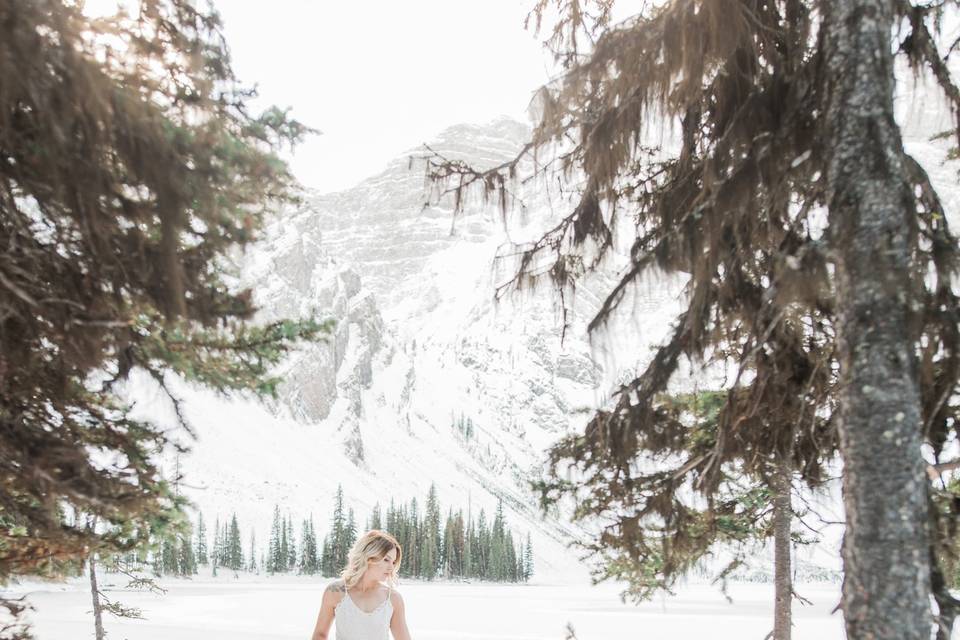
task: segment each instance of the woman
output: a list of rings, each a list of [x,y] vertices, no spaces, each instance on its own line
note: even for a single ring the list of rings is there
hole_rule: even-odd
[[[388,627],[395,640],[410,640],[410,634],[406,624],[404,604],[400,594],[395,591],[396,575],[402,556],[401,546],[394,537],[384,531],[370,530],[358,539],[348,554],[347,565],[341,574],[341,579],[332,582],[324,592],[316,625],[311,640],[326,640],[333,620],[337,620],[336,640],[388,640]]]

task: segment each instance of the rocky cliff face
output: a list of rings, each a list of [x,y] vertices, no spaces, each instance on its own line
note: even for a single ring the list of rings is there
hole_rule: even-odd
[[[455,425],[470,422],[472,440],[464,449],[463,464],[479,473],[507,471],[517,479],[538,460],[544,446],[586,416],[577,410],[595,405],[602,396],[604,369],[585,337],[584,322],[597,307],[599,287],[614,274],[599,274],[574,300],[575,317],[562,344],[559,305],[548,286],[501,303],[494,302],[494,285],[504,274],[493,268],[494,257],[512,233],[530,236],[545,225],[551,208],[546,195],[528,192],[510,213],[506,230],[497,207],[474,201],[455,217],[448,201],[428,204],[421,163],[400,157],[382,173],[345,192],[310,197],[305,206],[282,219],[271,230],[257,278],[264,307],[271,313],[293,314],[315,311],[332,315],[338,323],[334,338],[301,354],[291,366],[283,392],[284,401],[299,420],[334,430],[340,445],[358,465],[363,465],[370,436],[381,429],[400,428],[412,436],[434,432],[462,439]],[[491,166],[514,156],[530,132],[524,125],[501,119],[486,127],[460,126],[444,132],[432,147],[448,157],[463,159],[475,166]],[[662,308],[669,295],[661,288],[638,302],[652,309]],[[618,363],[632,365],[638,358],[621,352]]]

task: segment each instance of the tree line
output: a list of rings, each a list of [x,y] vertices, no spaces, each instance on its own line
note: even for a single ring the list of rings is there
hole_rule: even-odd
[[[155,538],[151,553],[127,554],[126,561],[147,563],[156,575],[188,576],[197,574],[200,566],[210,566],[214,576],[221,570],[336,576],[347,564],[347,554],[359,535],[354,509],[346,505],[342,486],[338,486],[334,499],[329,531],[319,540],[312,515],[299,521],[299,534],[292,514],[282,514],[279,506],[275,506],[266,548],[258,549],[254,528],[244,540],[236,513],[221,523],[219,517],[214,521],[212,544],[203,513],[198,511],[196,523],[181,532]],[[530,533],[524,540],[511,531],[503,513],[503,503],[500,499],[491,519],[482,508],[477,516],[450,508],[443,518],[435,486],[431,486],[422,503],[414,497],[407,504],[397,504],[392,498],[385,510],[377,503],[365,521],[366,529],[381,529],[394,535],[403,548],[403,557],[398,576],[425,579],[477,579],[504,582],[527,582],[535,571]]]

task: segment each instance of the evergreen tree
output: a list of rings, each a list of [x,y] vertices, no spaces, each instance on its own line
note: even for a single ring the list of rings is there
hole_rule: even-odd
[[[335,564],[334,550],[328,533],[324,538],[321,556],[321,571],[324,576],[329,577],[336,575],[337,570]]]
[[[255,533],[255,529],[251,527],[249,552],[248,556],[249,560],[248,570],[253,573],[259,573],[259,567],[257,563],[256,538]]]
[[[514,582],[518,581],[517,566],[517,558],[516,549],[512,533],[507,532],[505,539],[506,543],[505,556],[505,566],[503,570],[503,579],[507,581]]]
[[[244,566],[244,561],[241,536],[236,514],[234,513],[230,521],[225,552],[226,557],[224,564],[229,568],[235,571],[243,570]]]
[[[178,575],[189,576],[197,574],[197,561],[192,542],[192,535],[188,534],[181,534],[179,540]]]
[[[255,310],[251,293],[229,285],[222,269],[225,255],[255,239],[266,215],[296,198],[294,180],[275,151],[300,139],[308,131],[276,107],[254,116],[251,93],[235,80],[217,12],[191,0],[150,0],[142,10],[92,18],[83,12],[83,2],[1,0],[0,5],[0,88],[0,263],[4,264],[0,299],[0,448],[7,471],[0,475],[1,530],[30,533],[2,536],[0,579],[48,570],[50,558],[81,559],[93,550],[123,552],[144,544],[186,504],[159,472],[154,454],[169,446],[167,426],[134,419],[116,390],[133,369],[145,371],[173,401],[181,417],[180,403],[166,382],[170,372],[218,391],[248,390],[272,396],[279,381],[268,373],[300,338],[316,338],[327,329],[314,322],[277,321],[259,328],[248,323]],[[98,517],[99,528],[65,528],[56,514],[62,504]],[[100,459],[123,456],[124,466],[102,465]]]
[[[216,516],[214,530],[214,537],[211,555],[212,557],[212,562],[215,567],[222,565],[222,550],[221,531],[219,521],[219,515]]]
[[[371,514],[368,527],[368,530],[379,530],[382,528],[381,517],[381,511],[379,503],[376,503],[373,508]]]
[[[489,579],[490,577],[490,536],[487,526],[485,514],[482,508],[478,517],[476,545],[475,548],[476,577],[483,579]]]
[[[279,506],[275,506],[270,536],[266,569],[268,573],[276,573],[282,571],[281,562],[282,553],[281,540],[281,519]]]
[[[198,512],[198,521],[196,535],[196,548],[195,555],[198,563],[205,566],[209,563],[207,545],[207,534],[202,512]]]
[[[534,570],[532,546],[530,533],[528,531],[523,553],[523,567],[524,571],[522,577],[523,581],[526,582],[533,576]]]
[[[455,517],[453,532],[454,538],[453,542],[454,554],[453,574],[458,577],[466,577],[466,569],[468,562],[466,556],[466,528],[462,509],[459,509]]]
[[[422,529],[421,552],[421,575],[428,579],[434,578],[440,569],[441,545],[441,532],[440,528],[441,520],[439,501],[437,497],[435,484],[431,483],[427,498]]]
[[[387,511],[386,518],[386,531],[397,537],[399,532],[399,527],[396,506],[392,497]]]
[[[444,525],[442,540],[441,563],[441,574],[445,579],[449,579],[457,575],[455,541],[454,529],[455,525],[452,509],[450,509]]]
[[[279,522],[279,527],[280,531],[278,555],[276,561],[276,572],[285,572],[288,570],[289,554],[291,546],[288,536],[288,526],[287,519],[281,518]]]
[[[476,560],[474,550],[476,537],[473,520],[469,515],[464,536],[463,567],[463,576],[469,579],[478,575],[475,568],[476,564]]]
[[[344,538],[343,543],[345,551],[343,559],[342,565],[346,567],[347,555],[357,539],[358,535],[354,512],[352,506],[348,511],[347,521],[344,530]]]
[[[220,537],[220,552],[219,565],[229,568],[234,568],[231,566],[230,551],[230,524],[228,520],[223,522]]]
[[[420,552],[420,541],[421,527],[418,503],[416,497],[412,497],[409,508],[403,519],[404,524],[403,526],[407,544],[404,548],[409,550],[409,555],[410,561],[408,564],[409,576],[421,577]]]
[[[295,570],[297,566],[297,553],[292,516],[288,515],[287,524],[287,528],[288,548],[286,560],[286,570],[291,571]]]
[[[345,567],[347,556],[349,549],[346,545],[346,537],[347,515],[345,511],[343,490],[342,485],[338,485],[337,491],[334,498],[334,507],[331,525],[330,539],[332,563],[330,574],[337,574]]]
[[[488,577],[493,580],[502,581],[507,579],[507,557],[505,523],[503,513],[503,506],[502,499],[498,499],[497,509],[495,515],[490,534],[489,551],[489,573]]]
[[[299,572],[310,575],[317,573],[320,568],[320,561],[318,557],[318,552],[312,517],[308,520],[304,520],[303,525],[301,551],[301,557],[299,565]]]

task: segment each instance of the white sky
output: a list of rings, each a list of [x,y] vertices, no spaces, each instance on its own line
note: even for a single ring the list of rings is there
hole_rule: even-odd
[[[553,60],[538,38],[523,28],[524,17],[534,0],[354,0],[348,3],[313,0],[217,0],[237,75],[246,84],[258,84],[263,105],[291,106],[294,117],[323,132],[300,145],[291,161],[294,172],[306,186],[325,192],[347,188],[382,169],[389,160],[431,139],[445,127],[463,122],[483,123],[503,114],[526,120],[526,108],[534,90],[545,82]]]

